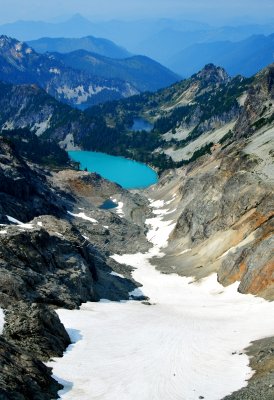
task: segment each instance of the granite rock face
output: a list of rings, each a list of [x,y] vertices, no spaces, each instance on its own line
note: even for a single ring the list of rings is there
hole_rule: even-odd
[[[273,245],[273,209],[274,199],[273,185],[261,174],[255,171],[255,167],[260,166],[260,161],[254,155],[244,153],[244,143],[239,143],[237,149],[230,147],[207,156],[190,166],[180,170],[177,176],[169,181],[160,190],[160,194],[166,187],[176,191],[178,196],[175,219],[176,225],[172,233],[167,253],[167,258],[161,262],[161,269],[168,272],[167,261],[176,267],[176,272],[182,275],[204,277],[213,272],[217,272],[219,281],[226,286],[240,280],[239,291],[243,293],[250,293],[274,300],[273,261],[273,255],[270,250]],[[175,255],[187,249],[187,254],[180,256]]]
[[[253,84],[248,91],[246,99],[241,113],[234,129],[234,136],[237,138],[252,136],[257,130],[269,123],[273,122],[273,110],[274,88],[274,65],[272,64],[260,72],[256,75]]]
[[[47,360],[51,357],[61,357],[66,348],[71,342],[67,333],[54,310],[44,304],[34,303],[26,303],[21,301],[7,308],[5,315],[5,324],[3,334],[3,336],[9,343],[19,347],[23,351],[28,352],[40,360]]]
[[[42,227],[33,225],[34,227],[27,230],[21,227],[6,227],[7,234],[2,234],[0,238],[1,244],[0,248],[1,270],[1,296],[10,303],[16,300],[21,300],[52,304],[58,306],[72,308],[90,299],[96,300],[93,288],[93,283],[96,278],[96,271],[93,258],[87,247],[80,244],[84,242],[79,233],[73,231],[69,224],[65,222],[56,221],[51,217],[51,229],[56,229],[56,233],[49,232]],[[62,229],[67,230],[71,241],[61,236]]]
[[[29,353],[22,351],[16,346],[14,346],[1,337],[0,338],[0,400],[25,400],[29,399],[48,400],[56,397],[57,391],[61,389],[61,385],[56,382],[52,377],[50,368],[46,367],[42,362],[35,358]]]

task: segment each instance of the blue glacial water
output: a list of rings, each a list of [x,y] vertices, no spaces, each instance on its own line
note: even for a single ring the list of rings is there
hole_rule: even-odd
[[[143,131],[151,132],[153,128],[153,125],[149,122],[141,118],[136,118],[135,117],[133,126],[131,128],[132,131],[136,131],[134,132],[145,130]]]
[[[103,177],[119,184],[126,189],[139,189],[148,187],[153,184],[157,183],[158,179],[157,173],[152,169],[146,165],[138,162],[121,157],[108,155],[104,153],[88,151],[69,151],[68,153],[71,159],[74,161],[80,162],[80,169],[83,171],[86,167],[89,172],[95,172],[99,174]]]

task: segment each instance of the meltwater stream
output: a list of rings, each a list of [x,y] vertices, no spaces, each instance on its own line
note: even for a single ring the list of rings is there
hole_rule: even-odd
[[[226,288],[218,284],[216,274],[196,283],[189,278],[180,277],[176,274],[166,275],[155,270],[150,261],[152,257],[161,257],[161,251],[167,244],[168,238],[174,226],[174,221],[166,219],[168,208],[163,202],[155,202],[151,204],[155,217],[146,221],[149,228],[148,237],[154,247],[144,254],[122,255],[112,255],[116,261],[136,267],[133,273],[134,279],[143,284],[141,290],[150,300],[151,306],[136,301],[116,302],[105,301],[84,304],[79,311],[59,310],[58,314],[75,343],[69,347],[63,358],[57,359],[50,363],[56,379],[66,387],[59,394],[63,400],[197,400],[201,398],[212,400],[220,400],[225,396],[247,384],[246,380],[252,375],[247,355],[241,354],[251,341],[273,335],[274,317],[274,304],[250,295],[243,295],[237,292],[237,283]]]

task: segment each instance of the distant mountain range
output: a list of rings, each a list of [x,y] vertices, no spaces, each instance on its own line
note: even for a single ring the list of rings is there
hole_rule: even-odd
[[[72,17],[66,21],[62,22],[55,23],[51,23],[42,21],[25,21],[21,20],[10,23],[4,24],[0,26],[0,32],[8,36],[15,37],[23,41],[39,39],[39,38],[48,36],[49,37],[78,37],[87,36],[94,33],[93,32],[96,26],[90,21],[77,14]]]
[[[155,61],[145,56],[134,56],[124,59],[114,59],[85,51],[86,50],[80,50],[65,54],[53,53],[54,58],[62,62],[66,65],[72,68],[84,71],[93,75],[107,79],[119,79],[128,82],[142,92],[145,91],[155,91],[161,88],[166,87],[180,80],[182,78]]]
[[[125,49],[117,45],[113,42],[109,40],[101,38],[98,38],[91,36],[80,38],[43,38],[36,40],[32,41],[28,41],[29,46],[39,53],[54,52],[63,53],[67,53],[75,51],[80,49],[84,50],[104,56],[117,59],[121,59],[126,58],[132,55]]]
[[[255,35],[268,35],[274,33],[274,24],[267,26],[261,26],[253,25],[249,26],[229,27],[211,28],[200,30],[190,31],[186,31],[169,28],[157,32],[141,41],[134,49],[135,52],[145,54],[162,63],[170,68],[172,63],[169,61],[189,47],[198,44],[211,44],[217,42],[222,42],[226,41],[235,42],[239,42],[247,39]],[[191,64],[190,60],[187,61]]]
[[[96,104],[131,96],[141,91],[154,90],[170,85],[178,80],[178,76],[154,61],[145,57],[135,57],[124,60],[114,60],[83,51],[65,55],[48,53],[39,54],[26,44],[5,36],[0,36],[0,77],[2,81],[18,84],[37,84],[57,99],[70,105],[83,109]]]
[[[111,21],[92,21],[77,14],[66,21],[52,23],[40,21],[18,21],[0,26],[0,33],[26,41],[31,41],[42,37],[55,38],[79,38],[92,35],[98,37],[106,38],[129,50],[133,54],[142,54],[152,58],[169,67],[169,59],[187,47],[199,43],[209,43],[223,41],[241,41],[253,35],[261,34],[268,35],[274,33],[274,23],[264,24],[242,24],[238,26],[226,26],[214,27],[201,22],[185,20],[181,18],[176,19],[160,18],[141,19],[133,21],[109,20]],[[102,53],[92,48],[87,48],[82,44],[80,48],[101,54],[110,57],[114,57],[109,53]],[[51,51],[64,52],[60,48],[51,48]],[[73,51],[79,48],[67,48],[67,51]],[[45,50],[34,47],[38,52]],[[115,55],[114,58],[120,58]],[[39,44],[43,45],[43,41]]]
[[[226,69],[230,75],[234,76],[240,74],[248,77],[253,75],[266,66],[274,61],[274,34],[269,36],[255,35],[242,41],[236,42],[227,41],[208,43],[198,43],[187,48],[171,58],[168,64],[173,70],[187,77],[191,75],[208,63],[212,63],[220,65]]]

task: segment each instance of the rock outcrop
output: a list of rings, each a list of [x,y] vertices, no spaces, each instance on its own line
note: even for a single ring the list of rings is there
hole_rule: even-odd
[[[67,332],[60,321],[58,316],[53,309],[44,304],[34,303],[28,303],[21,301],[8,307],[5,314],[5,324],[3,333],[3,337],[11,344],[18,347],[23,351],[28,353],[42,361],[47,360],[52,357],[61,357],[66,348],[71,342]]]
[[[0,365],[0,399],[30,399],[49,400],[57,397],[57,392],[61,387],[51,376],[51,370],[41,363],[52,357],[61,356],[71,340],[54,310],[56,307],[77,308],[84,302],[95,301],[103,298],[115,301],[127,300],[130,292],[134,291],[138,285],[131,277],[131,267],[118,265],[114,260],[107,257],[110,253],[119,252],[131,247],[134,252],[148,247],[145,237],[144,226],[135,224],[132,218],[128,221],[112,211],[98,209],[99,205],[112,195],[126,197],[128,204],[127,209],[136,208],[135,195],[129,194],[120,187],[104,180],[99,175],[67,170],[59,173],[43,169],[24,160],[6,140],[0,138],[0,212],[1,218],[0,239],[0,307],[6,309],[4,332],[1,338]],[[118,274],[123,274],[124,278],[120,278]],[[129,244],[132,237],[134,244]]]
[[[51,375],[51,370],[40,361],[32,356],[31,354],[20,350],[17,346],[13,346],[0,336],[0,400],[26,400],[30,399],[45,400],[49,400],[56,397],[57,392],[61,389],[61,385],[56,382]]]

